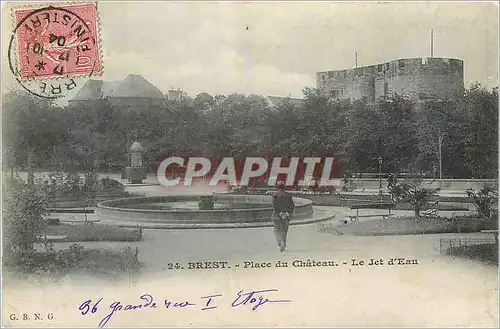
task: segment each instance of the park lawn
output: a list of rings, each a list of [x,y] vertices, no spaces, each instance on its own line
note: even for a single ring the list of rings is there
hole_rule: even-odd
[[[411,217],[404,218],[374,219],[356,222],[350,222],[345,226],[336,227],[336,231],[341,234],[350,235],[370,236],[385,235],[400,235],[423,234],[454,233],[458,233],[477,232],[483,229],[489,229],[479,222],[471,219],[461,219],[458,226],[456,222],[445,219],[420,219],[416,220]]]
[[[96,241],[120,241],[125,242],[138,241],[142,239],[142,232],[138,230],[125,229],[110,225],[92,223],[92,225],[88,223],[74,224],[67,224],[55,225],[47,227],[47,235],[68,236],[61,242],[73,242]]]

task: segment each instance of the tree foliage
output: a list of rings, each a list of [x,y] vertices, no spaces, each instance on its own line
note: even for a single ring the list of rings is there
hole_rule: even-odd
[[[167,156],[174,154],[185,156],[200,155],[217,158],[228,156],[238,157],[257,156],[334,156],[339,169],[360,172],[378,172],[378,158],[383,157],[382,172],[428,172],[438,165],[438,140],[442,136],[442,164],[445,177],[462,177],[491,178],[497,176],[498,140],[498,93],[476,85],[466,91],[464,98],[453,102],[432,100],[417,104],[400,95],[382,98],[372,105],[362,101],[333,101],[315,89],[305,89],[303,103],[288,99],[272,105],[262,96],[235,94],[213,96],[203,92],[193,99],[187,98],[179,102],[168,101],[161,105],[132,107],[116,106],[106,100],[61,108],[50,102],[22,92],[9,93],[4,97],[3,110],[4,135],[3,144],[5,166],[27,167],[29,151],[33,152],[35,166],[41,169],[69,171],[73,170],[118,169],[128,164],[128,147],[137,140],[145,147],[144,162],[152,171]]]
[[[491,220],[492,218],[493,207],[495,202],[498,196],[497,191],[490,186],[486,184],[482,189],[477,192],[472,189],[467,189],[466,192],[469,198],[471,198],[474,204],[479,215],[483,218],[487,220]]]
[[[445,173],[453,173],[457,176],[466,177],[470,174],[469,170],[463,165],[465,162],[465,139],[467,135],[466,118],[466,114],[461,106],[459,98],[456,102],[436,100],[438,101],[429,101],[422,103],[418,110],[417,123],[417,145],[418,149],[417,164],[422,170],[429,171],[439,167],[439,147],[441,143],[441,152],[443,171]]]
[[[466,109],[467,121],[467,134],[465,137],[465,152],[466,154],[465,163],[470,169],[473,177],[478,178],[493,178],[498,176],[498,88],[493,89],[492,93],[480,85],[473,85],[466,93],[464,104]]]
[[[361,172],[368,172],[377,171],[378,165],[378,158],[382,157],[384,172],[396,172],[410,168],[417,154],[416,143],[416,127],[414,105],[409,99],[399,95],[390,98],[382,98],[374,105],[357,102],[349,116],[348,127],[348,133],[345,137],[348,141],[348,151],[354,168]]]
[[[20,181],[15,181],[10,184],[9,189],[4,189],[3,212],[3,221],[5,230],[4,235],[4,246],[6,251],[16,254],[26,254],[32,252],[35,243],[39,242],[47,227],[47,222],[44,217],[48,210],[51,200],[50,191],[44,185],[38,184],[30,184]]]
[[[419,179],[414,181],[409,181],[395,184],[391,187],[390,191],[393,201],[398,202],[408,203],[412,205],[414,210],[414,214],[416,218],[420,218],[420,211],[425,210],[430,203],[439,191],[439,188],[431,188],[421,187]]]

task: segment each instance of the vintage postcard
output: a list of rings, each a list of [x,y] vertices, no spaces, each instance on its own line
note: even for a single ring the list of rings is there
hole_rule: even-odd
[[[498,327],[498,120],[499,2],[207,2],[74,1],[68,2],[2,2],[2,265],[2,327],[368,327]]]

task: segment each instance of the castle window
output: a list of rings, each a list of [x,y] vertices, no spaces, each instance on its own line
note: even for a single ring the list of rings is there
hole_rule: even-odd
[[[379,72],[383,72],[383,65],[379,64],[381,65],[377,65],[377,71]]]
[[[328,78],[330,79],[334,77],[334,73],[335,72],[331,71],[329,72],[328,73]]]
[[[422,65],[427,65],[428,63],[428,58],[424,57],[423,59],[422,57]]]
[[[323,73],[322,78],[322,80],[325,80],[325,75]]]
[[[389,71],[390,67],[390,63],[386,63],[385,66],[385,70],[388,71]]]
[[[332,98],[337,99],[339,95],[338,90],[332,90],[331,94]]]
[[[404,60],[400,60],[398,61],[399,67],[400,68],[404,68],[405,67],[405,63]]]
[[[384,95],[387,95],[388,93],[388,84],[386,81],[384,84]]]

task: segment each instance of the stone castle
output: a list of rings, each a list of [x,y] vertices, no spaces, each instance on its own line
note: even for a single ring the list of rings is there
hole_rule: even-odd
[[[350,69],[320,72],[316,73],[317,88],[330,98],[336,100],[343,99],[362,100],[373,102],[381,97],[393,94],[405,95],[417,102],[432,99],[439,99],[444,100],[453,98],[463,92],[464,86],[464,69],[462,60],[450,58],[410,58],[394,60],[384,63]]]

